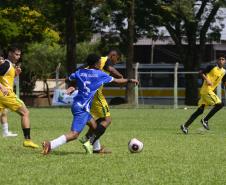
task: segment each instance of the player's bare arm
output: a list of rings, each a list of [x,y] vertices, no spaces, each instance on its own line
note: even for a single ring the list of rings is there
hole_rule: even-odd
[[[110,74],[112,76],[115,78],[123,78],[123,75],[116,69],[112,66],[108,66],[107,69],[107,70]]]
[[[21,74],[22,70],[20,66],[19,65],[15,67],[15,75],[17,76]]]
[[[114,82],[118,84],[122,84],[133,83],[137,85],[139,82],[138,80],[134,79],[126,79],[122,78],[118,79],[114,78],[112,82]]]
[[[204,73],[202,73],[202,77],[206,82],[208,86],[212,86],[213,84],[207,77]]]
[[[75,88],[71,86],[72,87],[69,87],[66,91],[66,92],[68,95],[72,94],[75,90]]]

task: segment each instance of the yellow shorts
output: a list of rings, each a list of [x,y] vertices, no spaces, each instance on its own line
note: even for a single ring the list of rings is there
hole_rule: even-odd
[[[94,118],[96,120],[100,118],[109,117],[110,115],[109,107],[107,102],[103,94],[100,94],[96,93],[93,100],[91,107],[91,114]]]
[[[198,103],[198,106],[204,105],[206,106],[210,106],[221,103],[221,101],[217,95],[213,92],[208,92],[208,94],[201,94],[201,97]]]
[[[18,98],[14,92],[10,92],[7,96],[0,95],[0,109],[1,113],[5,108],[7,108],[13,111],[17,111],[20,107],[24,106],[24,102]]]

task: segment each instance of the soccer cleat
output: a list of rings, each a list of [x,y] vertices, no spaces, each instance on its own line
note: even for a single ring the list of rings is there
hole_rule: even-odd
[[[201,119],[200,123],[201,123],[203,127],[207,130],[210,130],[208,125],[208,121],[206,121],[203,119],[205,118]]]
[[[36,144],[34,143],[32,143],[34,142],[29,139],[26,139],[23,143],[24,148],[25,147],[38,148],[40,147]]]
[[[43,151],[42,149],[42,154],[45,155],[49,154],[51,150],[51,146],[49,141],[45,141],[42,143]]]
[[[15,137],[19,134],[13,133],[10,131],[6,132],[8,133],[3,133],[3,137]]]
[[[181,125],[180,128],[184,134],[188,134],[188,128],[183,125]]]
[[[103,146],[102,145],[100,150],[93,150],[93,153],[98,154],[109,154],[113,152],[109,149],[107,148],[106,148]]]
[[[90,142],[89,140],[83,144],[83,146],[86,151],[86,153],[91,154],[93,154],[93,146]]]

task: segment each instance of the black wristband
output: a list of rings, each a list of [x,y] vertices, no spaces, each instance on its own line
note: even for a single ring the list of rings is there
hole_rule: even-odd
[[[128,79],[128,83],[131,83],[132,81],[132,79]]]

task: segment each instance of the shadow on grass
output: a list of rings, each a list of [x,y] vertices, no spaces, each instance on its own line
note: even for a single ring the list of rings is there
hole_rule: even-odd
[[[205,133],[209,133],[207,132],[190,132],[187,134],[185,134],[181,132],[178,132],[175,134],[180,135],[185,135],[183,136],[192,135],[204,135]]]
[[[63,155],[61,156],[70,155],[88,155],[84,152],[75,152],[67,151],[69,152],[65,151],[54,151],[49,154],[51,155]]]

